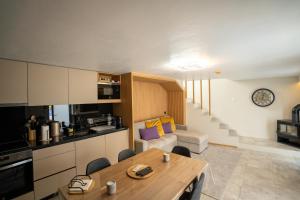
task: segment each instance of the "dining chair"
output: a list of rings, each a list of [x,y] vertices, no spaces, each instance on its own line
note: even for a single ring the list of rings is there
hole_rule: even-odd
[[[129,158],[136,155],[136,153],[130,149],[124,149],[126,150],[121,150],[123,151],[119,152],[118,157],[118,162],[119,162],[121,161]]]
[[[88,164],[86,170],[86,175],[89,175],[93,173],[101,170],[107,167],[111,166],[111,164],[109,160],[107,158],[103,157],[104,158],[101,158],[94,160],[89,163]]]
[[[196,177],[193,182],[193,188],[191,192],[189,192],[185,191],[181,197],[180,196],[179,200],[200,200],[201,196],[201,193],[205,177],[205,175],[206,174],[202,173],[199,179],[199,181],[197,177]]]
[[[181,146],[174,146],[172,150],[172,153],[178,154],[183,156],[190,157],[191,157],[191,154],[189,149],[185,147]]]

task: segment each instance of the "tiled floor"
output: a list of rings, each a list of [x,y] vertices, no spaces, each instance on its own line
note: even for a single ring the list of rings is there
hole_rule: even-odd
[[[201,200],[223,199],[224,200],[277,200],[296,200],[300,199],[300,159],[293,157],[285,157],[274,154],[260,152],[220,146],[214,145],[209,145],[209,147],[206,151],[199,155],[193,154],[193,158],[199,158],[207,160],[210,164],[210,167],[207,172],[207,179],[203,189],[203,193]]]

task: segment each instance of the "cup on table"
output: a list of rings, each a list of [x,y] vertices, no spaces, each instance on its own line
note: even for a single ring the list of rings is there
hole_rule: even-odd
[[[163,161],[165,162],[169,162],[170,160],[170,154],[168,153],[164,153],[163,156]]]
[[[107,194],[111,195],[116,193],[116,181],[112,180],[110,182],[109,180],[106,184],[107,192]]]

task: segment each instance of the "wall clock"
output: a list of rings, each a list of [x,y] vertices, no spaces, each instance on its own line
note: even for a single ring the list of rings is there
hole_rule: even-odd
[[[262,88],[255,90],[252,95],[252,100],[255,105],[262,107],[266,107],[270,105],[274,102],[275,98],[275,97],[274,93],[270,90],[265,88]]]

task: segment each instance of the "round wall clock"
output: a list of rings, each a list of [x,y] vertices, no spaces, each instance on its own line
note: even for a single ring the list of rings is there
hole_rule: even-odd
[[[252,96],[252,100],[254,104],[261,107],[265,107],[270,105],[274,102],[275,98],[275,97],[274,93],[270,90],[265,88],[260,88],[262,89],[257,89],[257,90],[253,92]]]

